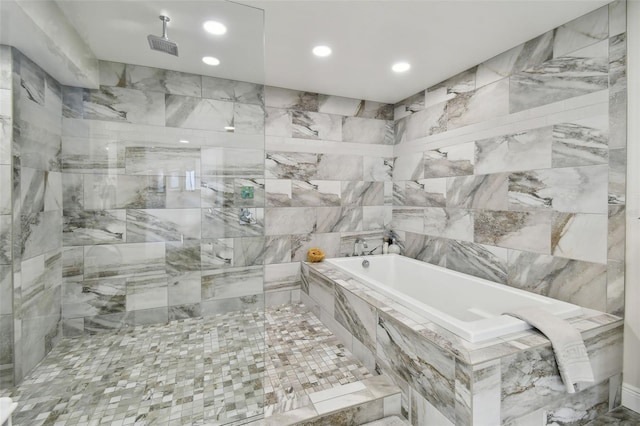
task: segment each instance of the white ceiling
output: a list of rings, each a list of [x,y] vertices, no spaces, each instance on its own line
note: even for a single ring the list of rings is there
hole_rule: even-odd
[[[167,1],[77,0],[56,0],[68,19],[99,59],[137,64],[261,83],[301,90],[386,102],[396,102],[463,70],[605,4],[607,0],[509,0],[495,1],[483,0],[465,1],[443,0],[385,1],[278,1],[256,0],[242,1],[245,5],[216,0],[200,1],[176,0]],[[169,38],[179,43],[180,58],[149,50],[146,38],[148,34],[161,34],[161,23],[157,16],[167,13],[172,20],[168,29]],[[216,19],[226,23],[230,31],[219,39],[202,31],[202,23],[208,19]],[[331,45],[334,54],[327,58],[317,58],[311,54],[311,47],[321,43]],[[407,60],[413,65],[408,73],[394,74],[389,67],[397,60]],[[205,55],[216,56],[223,62],[214,68],[203,65],[200,58]],[[264,52],[262,41],[264,21]]]

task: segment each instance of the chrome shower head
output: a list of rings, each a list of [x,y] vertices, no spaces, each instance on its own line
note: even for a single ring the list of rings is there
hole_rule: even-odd
[[[167,34],[167,24],[170,20],[170,18],[166,16],[162,15],[158,18],[163,21],[163,33],[162,37],[154,35],[148,35],[148,41],[151,49],[154,50],[170,54],[178,57],[178,47],[176,43],[168,39]]]

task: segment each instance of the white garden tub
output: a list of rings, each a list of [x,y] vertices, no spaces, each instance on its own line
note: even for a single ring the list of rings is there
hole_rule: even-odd
[[[511,316],[501,315],[505,312],[528,306],[539,306],[551,314],[563,318],[580,314],[581,307],[575,305],[532,293],[398,255],[397,254],[327,259],[326,261],[361,281],[369,287],[392,299],[470,342],[480,342],[530,328],[528,324]],[[365,259],[370,262],[368,267],[363,267],[362,263]]]

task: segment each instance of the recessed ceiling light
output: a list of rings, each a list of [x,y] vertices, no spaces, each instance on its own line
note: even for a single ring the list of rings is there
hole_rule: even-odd
[[[410,64],[406,62],[397,62],[399,63],[395,63],[392,67],[392,70],[399,73],[408,71],[410,68]]]
[[[179,142],[184,144],[188,144],[190,142],[187,140],[179,140]]]
[[[235,127],[233,126],[225,126],[224,129],[225,130],[229,132],[233,132],[235,129]]]
[[[207,57],[203,57],[202,60],[205,64],[213,66],[216,66],[220,64],[220,60],[214,57],[206,56]]]
[[[225,25],[217,21],[207,21],[203,24],[203,28],[208,32],[215,35],[222,35],[226,33],[227,29]]]
[[[321,57],[325,57],[330,55],[332,52],[331,48],[325,45],[318,45],[320,46],[315,46],[312,51],[314,55]]]

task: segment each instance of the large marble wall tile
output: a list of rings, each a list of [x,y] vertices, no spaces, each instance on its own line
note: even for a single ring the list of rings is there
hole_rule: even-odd
[[[45,292],[50,289],[61,285],[62,267],[62,255],[60,250],[58,249],[29,259],[22,262],[20,267],[22,272],[21,281],[21,302],[20,307],[21,317],[24,318],[24,311],[28,309],[30,310],[42,302]]]
[[[126,278],[126,311],[135,311],[156,308],[166,308],[168,305],[168,291],[167,276],[164,272],[159,274],[139,276],[131,276]]]
[[[457,209],[435,208],[424,208],[424,229],[423,233],[430,236],[447,238],[468,241],[474,241],[474,214],[471,210]]]
[[[481,140],[475,142],[475,165],[473,170],[478,174],[495,173],[500,172],[551,168],[552,127],[543,127],[541,128],[528,130],[517,133],[504,135]]]
[[[342,205],[360,205],[367,206],[384,205],[384,184],[380,182],[343,181],[341,187],[341,199]]]
[[[101,120],[156,125],[164,126],[165,122],[165,95],[161,93],[145,92],[138,90],[116,87],[110,87],[102,86],[99,90],[85,90],[83,100],[83,118],[93,120]]]
[[[591,45],[608,38],[609,34],[608,23],[608,7],[605,6],[571,21],[559,27],[555,31],[555,36],[553,46],[553,52],[554,58],[560,57],[566,54]]]
[[[507,174],[489,174],[464,177],[455,177],[447,179],[447,194],[446,199],[447,207],[501,210],[507,210]]]
[[[102,278],[78,282],[64,283],[63,314],[64,318],[76,318],[108,314],[125,311],[126,285],[124,278]]]
[[[0,265],[0,293],[2,297],[0,300],[0,315],[12,314],[13,310],[13,286],[12,277],[13,273],[11,265]]]
[[[291,206],[292,198],[292,181],[287,179],[280,180],[272,179],[265,180],[266,204],[267,207],[287,207]]]
[[[63,86],[62,91],[63,113],[63,117],[68,118],[73,118],[82,119],[84,115],[84,105],[83,101],[84,97],[84,91],[87,89],[67,86]]]
[[[607,251],[607,243],[606,239],[607,231],[607,215],[562,213],[555,213],[552,224],[551,253],[556,256],[599,263],[606,263]]]
[[[342,117],[334,115],[302,111],[292,110],[292,136],[298,138],[324,140],[338,141],[342,140]]]
[[[175,307],[193,304],[199,304],[201,300],[201,271],[181,272],[167,277],[167,287],[168,303],[169,307]],[[199,314],[194,316],[201,316]]]
[[[527,69],[544,62],[552,58],[553,50],[554,31],[550,31],[542,35],[506,51],[484,62],[479,65],[476,74],[476,89],[509,76],[514,73]]]
[[[44,179],[44,210],[49,211],[62,210],[63,206],[62,172],[45,172]]]
[[[62,254],[62,273],[63,283],[73,283],[82,282],[84,274],[84,254],[83,247],[79,246],[74,247],[63,247]]]
[[[393,169],[393,181],[397,181],[418,180],[424,178],[424,158],[420,155],[410,155],[402,155],[395,158]]]
[[[394,145],[393,128],[393,122],[389,121],[380,120],[356,117],[343,117],[342,122],[342,141],[348,142]]]
[[[493,247],[464,241],[448,240],[446,256],[446,268],[465,273],[499,283],[506,283],[507,279],[507,249],[499,247]]]
[[[20,368],[25,374],[33,369],[51,350],[61,336],[61,312],[60,305],[61,291],[60,287],[56,287],[44,292],[39,299],[38,303],[23,311],[23,317],[21,321],[21,336],[20,340],[22,348],[22,357],[15,360],[20,364]]]
[[[265,122],[265,135],[272,136],[291,137],[293,132],[292,125],[292,116],[290,110],[277,108],[266,107],[264,120]]]
[[[104,278],[102,277],[125,278],[132,276],[160,275],[165,273],[165,244],[160,242],[140,243],[84,246],[84,254],[85,264],[84,268],[85,280]]]
[[[627,55],[626,42],[626,33],[625,33],[609,38],[609,87],[610,93],[626,92],[627,85],[626,60]]]
[[[447,418],[452,421],[456,420],[454,391],[455,383],[455,359],[449,354],[425,340],[420,338],[411,330],[385,315],[379,315],[376,338],[376,355],[383,367],[393,371],[395,375],[399,376]]]
[[[609,164],[608,187],[608,201],[610,205],[623,205],[626,201],[626,180],[627,158],[627,150],[623,148],[624,149],[615,149],[609,150]]]
[[[62,173],[62,185],[63,209],[67,210],[80,209],[84,208],[84,192],[83,188],[84,182],[83,174],[66,173]]]
[[[513,113],[537,107],[543,105],[602,90],[607,89],[608,85],[608,60],[607,56],[589,57],[571,57],[567,56],[552,59],[542,64],[513,75],[509,78],[510,82],[509,112]]]
[[[621,261],[615,261],[609,260],[607,264],[606,305],[606,309],[599,309],[605,312],[622,317],[624,316],[625,304],[625,264]]]
[[[265,292],[273,291],[294,290],[300,288],[301,278],[300,266],[296,263],[285,263],[281,264],[266,265],[265,269]]]
[[[318,154],[316,174],[315,178],[323,180],[352,180],[359,181],[363,180],[363,157],[359,156],[354,156],[335,154]]]
[[[202,153],[201,166],[203,175],[214,175],[232,177],[245,177],[264,178],[264,154],[263,150],[243,149],[219,148],[203,148]]]
[[[224,127],[233,126],[234,108],[234,103],[221,101],[176,95],[166,95],[166,126],[193,129],[225,131]]]
[[[202,272],[202,301],[217,299],[226,299],[244,296],[254,295],[263,293],[263,269],[262,266],[250,267],[223,269],[219,269]]]
[[[316,208],[307,208],[299,207],[297,208],[269,208],[265,209],[265,235],[307,234],[314,231],[316,227]]]
[[[27,259],[55,249],[59,249],[62,245],[62,238],[52,238],[51,235],[62,235],[62,216],[60,211],[45,211],[45,212],[21,216],[22,229],[21,238],[22,255],[23,259]]]
[[[407,232],[406,235],[404,244],[405,248],[405,256],[417,259],[427,263],[429,263],[441,266],[445,266],[445,263],[448,240],[446,239],[437,238],[411,232]]]
[[[201,241],[201,261],[202,269],[211,269],[231,267],[234,266],[234,244],[235,240],[232,238],[224,238],[212,240]]]
[[[62,233],[62,241],[65,246],[98,244],[113,243],[121,243],[127,241],[127,233],[126,210],[69,210],[64,212],[64,223]]]
[[[470,175],[474,174],[474,143],[464,143],[466,144],[452,146],[424,152],[424,178],[433,178]]]
[[[31,169],[26,167],[21,167],[20,184],[20,188],[21,204],[22,208],[21,213],[25,215],[38,213],[44,211],[45,185],[45,172],[40,170]]]
[[[460,94],[474,91],[476,88],[476,75],[477,67],[472,67],[442,82],[428,88],[425,94],[425,105],[426,107],[453,99]]]
[[[0,165],[0,188],[2,188],[0,191],[0,215],[4,215],[12,213],[12,204],[11,193],[10,189],[12,185],[13,171],[11,165]]]
[[[362,227],[363,231],[384,230],[389,229],[392,221],[392,207],[388,206],[365,206],[362,210]]]
[[[509,114],[510,88],[510,84],[509,79],[504,79],[484,86],[474,91],[460,94],[447,102],[447,111],[448,117],[447,126],[447,130],[450,130],[499,117]]]
[[[166,256],[166,273],[173,276],[183,272],[200,271],[201,267],[201,241],[186,241],[176,242],[167,242],[165,246]]]
[[[84,179],[84,192],[83,196],[85,209],[141,208],[165,208],[166,197],[164,177],[152,176],[142,176],[85,174]]]
[[[61,118],[59,113],[54,113],[30,100],[20,99],[14,102],[13,133],[14,142],[13,147],[15,157],[19,148],[21,166],[42,170],[60,171],[61,139]]]
[[[608,247],[607,254],[607,258],[611,260],[624,261],[625,259],[626,218],[626,210],[625,206],[615,205],[609,205],[608,224],[608,234],[607,241]]]
[[[411,410],[411,424],[415,426],[454,426],[454,424],[462,425],[467,423],[460,422],[454,423],[445,416],[416,391],[410,388]]]
[[[370,157],[366,156],[363,159],[364,174],[363,176],[365,181],[391,181],[392,179],[394,163],[393,158]]]
[[[317,216],[317,221],[316,232],[320,233],[358,231],[362,230],[363,215],[363,211],[361,207],[319,207],[316,212]]]
[[[207,317],[233,312],[255,312],[264,311],[265,304],[263,295],[262,294],[245,296],[225,299],[216,299],[204,301],[201,304],[201,308],[202,316]]]
[[[12,89],[12,70],[13,66],[12,53],[12,48],[7,45],[0,45],[0,89]]]
[[[129,175],[168,175],[175,174],[182,175],[191,174],[200,175],[200,148],[174,148],[130,147],[125,148],[125,172]]]
[[[45,72],[36,64],[16,49],[13,50],[14,69],[14,73],[17,73],[19,77],[20,87],[18,95],[23,99],[27,99],[43,106],[45,102]]]
[[[202,209],[202,238],[227,238],[238,237],[261,236],[265,230],[264,208],[248,208],[251,218],[251,224],[240,223],[239,216],[240,218],[241,208],[210,208],[208,209]]]
[[[597,417],[609,411],[609,382],[605,381],[596,385],[577,394],[571,395],[560,402],[554,404],[546,410],[546,418],[547,424],[567,425],[578,424],[585,424]]]
[[[250,104],[263,105],[264,99],[263,86],[257,84],[206,76],[202,76],[202,97],[206,98]]]
[[[337,181],[315,181],[317,180],[303,181],[293,180],[291,183],[292,190],[291,201],[291,206],[298,207],[325,206],[339,206],[341,203],[341,182]]]
[[[508,277],[507,284],[514,287],[593,309],[606,311],[607,284],[607,268],[605,264],[587,262],[527,252],[509,251],[508,262]]]
[[[475,213],[473,226],[474,232],[474,241],[479,243],[530,251],[547,254],[550,252],[551,219],[551,214],[546,212],[517,212],[495,211],[481,211]]]
[[[4,367],[13,363],[13,349],[14,345],[13,330],[14,325],[13,316],[8,314],[0,315],[0,365]],[[5,383],[4,381],[1,382],[4,390],[5,388]],[[12,382],[13,377],[9,378]]]
[[[357,339],[368,348],[374,352],[376,349],[376,339],[377,317],[376,311],[371,305],[340,286],[336,286],[335,291],[335,297],[334,318]]]
[[[304,92],[293,90],[269,86],[265,86],[265,105],[269,107],[273,107],[306,111],[313,111],[317,113],[319,102],[317,93]]]
[[[392,220],[391,224],[393,229],[407,232],[422,233],[424,232],[424,208],[410,207],[394,207],[392,211]]]
[[[12,156],[12,134],[13,126],[12,113],[11,90],[5,89],[0,89],[0,164],[10,165]]]
[[[288,236],[269,236],[265,238],[265,248],[264,263],[267,265],[271,264],[291,262],[291,238]]]
[[[184,176],[179,173],[173,173],[166,177],[166,208],[197,208],[201,207],[201,189],[198,185],[196,175],[192,173],[184,173]]]
[[[287,179],[295,179],[305,181],[314,179],[325,180],[362,180],[363,172],[363,160],[361,156],[325,154],[301,153],[267,152],[265,164],[266,168],[266,178]]]
[[[424,109],[425,103],[425,91],[421,91],[399,102],[394,105],[394,115],[393,119],[397,121],[416,112]]]
[[[625,0],[618,0],[609,4],[609,36],[612,37],[622,33],[626,32],[627,23],[626,14],[627,13]]]
[[[240,134],[264,135],[265,129],[265,109],[260,105],[252,105],[250,104],[234,103],[234,132]]]
[[[235,179],[218,176],[203,176],[200,180],[200,191],[202,207],[233,207],[235,204]]]
[[[127,64],[125,74],[126,86],[130,88],[145,91],[156,91],[170,94],[200,97],[202,94],[202,85],[201,76],[194,74],[135,65]]]
[[[606,164],[608,159],[608,129],[609,127],[608,116],[605,115],[569,123],[558,124],[553,126],[552,161],[552,167],[556,168],[559,167],[582,166],[600,164]]]
[[[263,237],[251,237],[249,238],[237,238],[234,242],[234,249],[233,260],[234,266],[254,266],[263,264],[266,253],[265,238]]]
[[[429,107],[423,110],[417,112],[396,122],[394,134],[394,140],[396,144],[444,132],[448,129],[448,109],[447,104],[443,102]]]
[[[124,143],[120,143],[112,138],[62,136],[61,167],[63,171],[71,173],[125,173],[125,159],[126,147]]]
[[[180,241],[192,239],[200,239],[201,235],[201,209],[158,209],[140,210],[128,209],[126,215],[127,233],[126,238],[127,242],[163,241]]]
[[[12,262],[12,254],[11,249],[13,244],[12,241],[12,215],[0,215],[0,264],[10,265]]]
[[[608,169],[606,165],[599,165],[571,168],[563,168],[513,173],[509,175],[509,208],[513,210],[552,210],[565,212],[588,213],[606,213],[607,207],[607,183]]]

